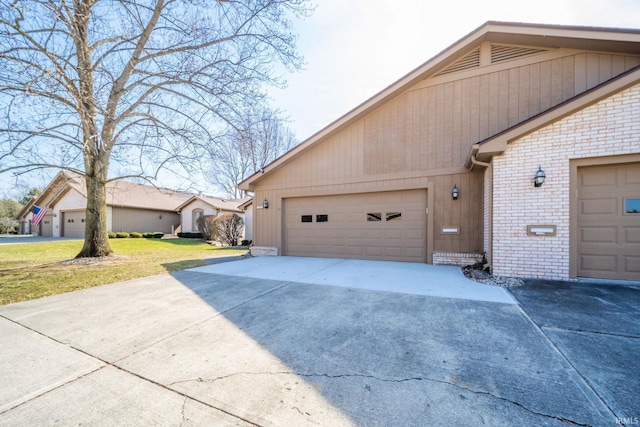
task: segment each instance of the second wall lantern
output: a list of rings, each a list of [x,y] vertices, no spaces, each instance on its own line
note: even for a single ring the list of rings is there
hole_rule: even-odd
[[[459,191],[455,183],[451,193],[453,201],[454,200],[458,200],[459,195]]]
[[[533,179],[534,183],[534,186],[537,188],[542,186],[545,181],[546,176],[544,172],[539,165],[539,168],[535,175]]]

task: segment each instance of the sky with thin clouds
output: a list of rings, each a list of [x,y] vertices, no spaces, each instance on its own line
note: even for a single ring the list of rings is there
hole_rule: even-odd
[[[290,125],[299,141],[303,141],[488,21],[501,21],[549,24],[633,28],[640,29],[640,0],[535,0],[531,1],[507,0],[458,1],[454,0],[436,2],[427,0],[313,0],[317,6],[313,16],[295,23],[294,31],[299,34],[298,50],[305,57],[306,65],[303,70],[285,76],[289,83],[286,89],[273,89],[269,91],[275,107],[284,111],[291,119]],[[190,184],[184,181],[172,179],[171,172],[166,172],[159,184],[167,187],[182,188]],[[0,196],[16,193],[4,176],[0,176]],[[43,176],[34,185],[44,185],[49,181]],[[209,193],[214,191],[210,188],[197,188]]]
[[[285,90],[270,90],[276,107],[285,110],[292,121],[290,125],[301,142],[309,137],[488,21],[500,21],[566,25],[597,26],[640,29],[640,0],[548,0],[522,1],[505,0],[461,1],[452,0],[437,2],[422,0],[316,0],[317,8],[311,17],[296,24],[296,30],[300,36],[298,47],[307,64],[304,70],[287,76],[289,84]]]

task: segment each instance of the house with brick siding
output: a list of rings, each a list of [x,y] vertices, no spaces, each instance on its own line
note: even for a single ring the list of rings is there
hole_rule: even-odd
[[[594,278],[640,280],[640,29],[603,28],[488,22],[239,184],[240,189],[253,192],[253,237],[256,253],[367,259],[465,265],[486,257],[495,275],[555,279]]]

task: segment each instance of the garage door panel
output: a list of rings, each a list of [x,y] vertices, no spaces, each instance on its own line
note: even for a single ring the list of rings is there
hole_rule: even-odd
[[[365,247],[365,255],[368,256],[378,258],[382,258],[383,253],[383,249],[381,247],[377,247],[369,246],[370,247]]]
[[[612,272],[616,270],[616,256],[612,255],[608,256],[602,255],[581,255],[581,265],[584,270],[589,270],[603,272]]]
[[[624,185],[635,184],[640,184],[640,170],[628,169],[630,170],[625,170],[623,176],[624,180],[623,183]]]
[[[284,253],[290,255],[399,260],[419,262],[426,262],[426,190],[409,190],[394,192],[372,193],[284,199],[285,216],[284,233]],[[314,222],[310,223],[302,223],[299,216],[303,214],[313,215]],[[318,214],[328,214],[328,223],[317,223],[316,218]],[[381,221],[367,221],[368,213],[375,213]]]
[[[580,212],[581,215],[617,215],[617,198],[609,198],[585,199],[582,200]]]
[[[630,244],[640,244],[640,227],[627,227],[625,230],[625,243]],[[640,246],[638,249],[640,250]]]
[[[628,280],[640,280],[640,214],[625,212],[625,206],[629,205],[628,201],[640,196],[640,162],[600,166],[593,166],[578,168],[578,183],[577,242],[578,276]]]
[[[617,228],[613,227],[583,226],[581,230],[580,237],[580,242],[584,244],[591,243],[617,243]]]
[[[627,272],[636,273],[640,273],[640,256],[635,256],[632,255],[628,256],[624,256],[625,269]]]
[[[609,186],[616,185],[616,172],[611,170],[603,169],[598,170],[593,170],[586,174],[582,174],[580,182],[582,188],[590,188],[597,191],[599,188],[606,191]]]

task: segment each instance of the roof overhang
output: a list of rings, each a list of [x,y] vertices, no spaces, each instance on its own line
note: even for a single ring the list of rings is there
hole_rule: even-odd
[[[423,80],[429,78],[470,52],[484,42],[503,43],[551,48],[564,48],[627,53],[640,55],[640,30],[626,29],[586,27],[530,24],[489,21],[447,48],[428,61],[324,128],[260,170],[238,184],[238,188],[247,191],[253,191],[256,184],[266,176],[279,169],[285,164],[333,136]]]
[[[588,91],[566,101],[513,127],[473,145],[467,157],[465,165],[469,170],[480,163],[490,162],[494,155],[502,154],[506,149],[508,144],[550,124],[598,102],[614,94],[640,83],[640,65],[615,78],[599,85]]]
[[[222,206],[218,206],[205,198],[199,197],[201,196],[194,195],[175,209],[175,211],[181,212],[184,208],[193,202],[197,200],[202,202],[210,206],[215,209],[223,211],[232,212],[236,212],[240,213],[244,211],[238,206],[237,208],[231,208]]]
[[[244,211],[250,206],[251,206],[253,202],[253,198],[251,198],[249,199],[238,206],[238,208]]]
[[[53,179],[37,197],[32,197],[29,201],[21,210],[18,215],[18,218],[22,218],[27,215],[30,210],[36,205],[49,209],[53,208],[59,200],[70,188],[68,181],[69,177],[65,171],[59,171]],[[48,201],[45,207],[45,201]]]

